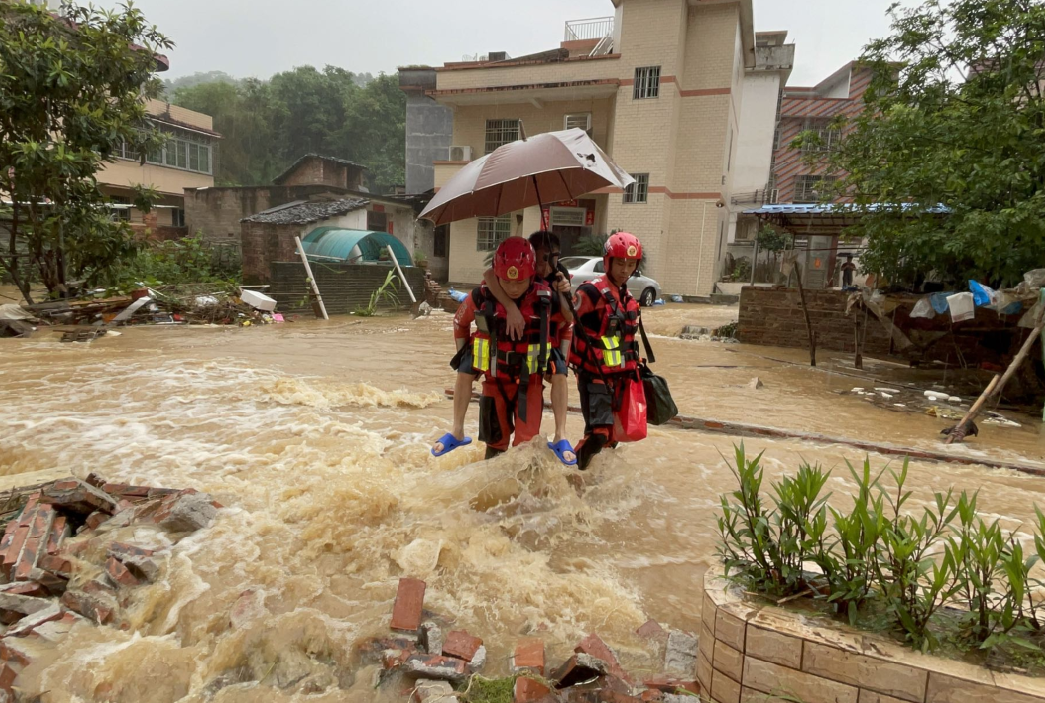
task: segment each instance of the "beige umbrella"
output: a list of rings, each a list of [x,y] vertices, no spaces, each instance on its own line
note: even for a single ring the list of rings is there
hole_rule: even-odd
[[[493,217],[534,206],[574,199],[587,193],[609,186],[624,188],[636,181],[611,160],[583,130],[575,129],[546,133],[507,144],[488,155],[465,166],[439,190],[419,217],[431,220],[437,225],[482,216]]]

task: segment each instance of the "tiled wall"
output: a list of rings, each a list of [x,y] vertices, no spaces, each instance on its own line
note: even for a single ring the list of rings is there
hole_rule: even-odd
[[[751,703],[780,700],[812,703],[1045,703],[1045,680],[988,670],[982,667],[920,654],[884,637],[856,631],[826,619],[820,620],[742,598],[720,577],[721,571],[711,570],[705,580],[698,672],[703,700],[718,703]]]

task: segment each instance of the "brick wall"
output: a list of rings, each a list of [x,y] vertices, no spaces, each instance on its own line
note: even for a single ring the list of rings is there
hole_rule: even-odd
[[[298,200],[306,200],[312,195],[340,191],[323,185],[221,187],[201,189],[185,189],[185,209],[186,225],[190,233],[202,232],[205,239],[219,243],[240,242],[241,231],[240,220],[273,207]]]
[[[383,284],[390,269],[386,266],[376,265],[318,264],[312,263],[313,273],[329,314],[347,314],[359,307],[367,305],[373,292]],[[303,263],[289,262],[274,262],[270,266],[271,287],[267,293],[278,301],[277,310],[284,313],[293,312],[311,312],[308,296],[309,288],[306,282],[307,276]],[[404,268],[404,274],[415,295],[420,301],[424,295],[424,273],[419,267]],[[401,309],[408,309],[411,304],[409,293],[399,284],[398,295]],[[392,309],[389,305],[382,303],[378,309]]]
[[[270,275],[270,263],[275,262],[289,262],[299,258],[295,253],[296,247],[293,236],[301,234],[301,226],[254,223],[242,223],[242,255],[243,279],[246,284],[253,285],[268,283]]]
[[[745,343],[789,347],[808,348],[808,338],[798,290],[794,288],[759,288],[750,286],[742,289],[737,339]],[[853,353],[855,349],[854,320],[844,314],[848,294],[838,290],[806,290],[805,294],[812,326],[817,335],[817,348]],[[890,354],[890,340],[872,316],[865,339],[864,352],[868,354],[886,355]]]
[[[357,189],[363,184],[362,169],[328,160],[313,157],[307,159],[300,164],[281,182],[283,186],[323,185],[340,188]]]

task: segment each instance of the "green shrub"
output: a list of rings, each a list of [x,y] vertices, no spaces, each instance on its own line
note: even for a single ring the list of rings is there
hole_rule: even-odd
[[[909,465],[906,459],[898,471],[890,468],[874,473],[867,458],[861,467],[847,466],[857,488],[848,510],[826,506],[829,495],[820,496],[831,474],[803,462],[795,475],[776,482],[768,500],[762,499],[762,453],[750,460],[742,443],[738,445],[730,468],[740,487],[721,498],[719,553],[728,576],[746,588],[776,598],[810,594],[856,625],[862,616],[884,616],[890,627],[910,645],[925,652],[940,647],[945,639],[964,650],[1031,658],[1036,664],[1044,664],[1042,619],[1029,593],[1045,584],[1031,573],[1038,561],[1045,561],[1045,515],[1037,507],[1033,554],[1026,555],[1019,534],[1005,534],[997,520],[988,523],[979,517],[976,493],[935,492],[932,503],[917,510],[907,508],[912,492],[905,488]],[[956,617],[942,610],[962,605]],[[881,481],[888,470],[891,487]]]

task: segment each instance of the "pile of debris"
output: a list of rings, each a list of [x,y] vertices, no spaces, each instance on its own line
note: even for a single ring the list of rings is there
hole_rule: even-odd
[[[38,325],[90,325],[96,328],[88,334],[78,331],[70,332],[62,341],[86,341],[104,335],[109,328],[120,325],[166,325],[209,324],[246,326],[284,322],[284,317],[275,311],[277,301],[262,293],[244,288],[236,292],[216,291],[206,286],[167,286],[135,290],[129,295],[98,297],[102,291],[76,299],[65,299],[26,305],[5,305],[0,313],[0,336],[30,336]]]
[[[23,496],[26,500],[22,509],[11,511],[0,544],[0,624],[7,627],[0,638],[0,703],[14,700],[13,686],[20,672],[34,660],[55,649],[63,637],[82,622],[125,629],[129,627],[122,614],[135,587],[156,580],[164,568],[165,556],[173,544],[188,534],[207,526],[221,506],[206,494],[195,491],[109,483],[92,473],[85,482],[71,477],[40,486]],[[144,545],[118,540],[115,533],[122,527],[153,525],[157,541]]]
[[[667,631],[652,619],[636,631],[640,636],[663,645],[665,652],[663,675],[637,679],[623,669],[617,656],[598,634],[591,633],[576,645],[572,656],[556,668],[546,669],[544,642],[537,638],[525,638],[518,642],[511,660],[512,676],[508,680],[515,703],[637,703],[656,701],[664,703],[687,703],[701,691],[695,675],[698,651],[698,637],[681,631]],[[371,639],[358,646],[363,661],[381,664],[380,686],[401,685],[401,693],[413,703],[467,703],[477,680],[488,680],[477,676],[487,664],[487,653],[482,639],[462,630],[443,632],[446,624],[424,609],[425,582],[404,577],[399,584],[390,627],[396,634],[386,638]]]

